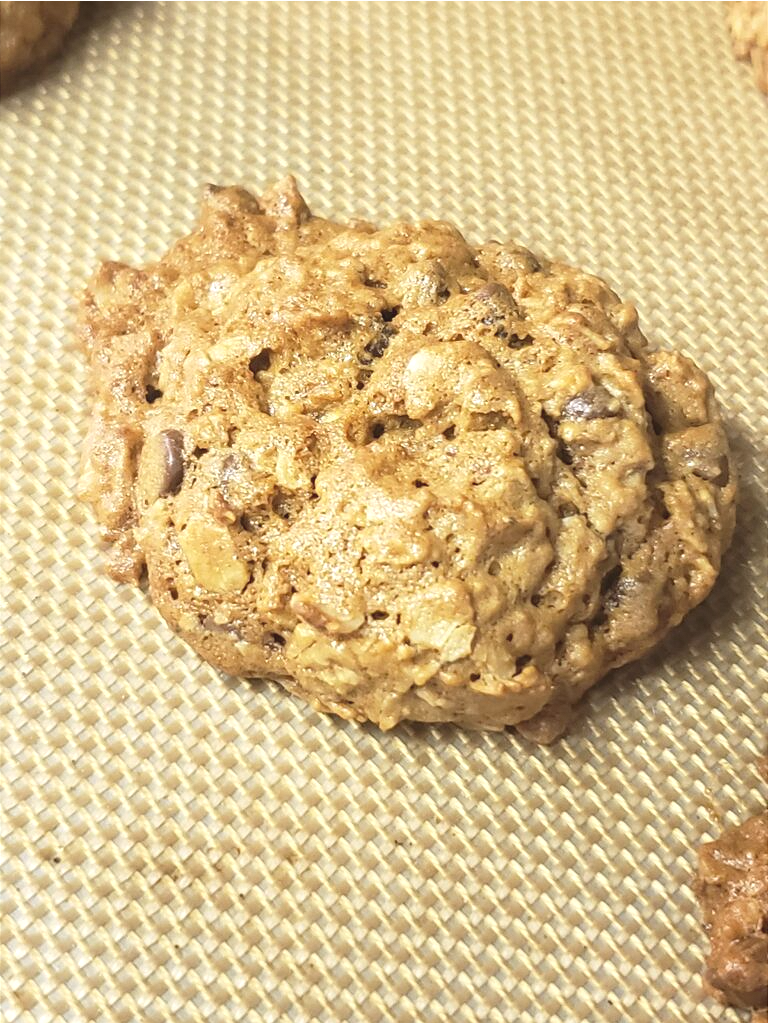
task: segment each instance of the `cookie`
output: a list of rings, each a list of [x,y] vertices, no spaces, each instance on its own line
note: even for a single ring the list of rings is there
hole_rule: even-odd
[[[21,73],[46,61],[57,51],[76,18],[79,6],[78,2],[16,2],[12,0],[0,0],[0,90],[4,91]]]
[[[752,64],[756,83],[761,90],[768,93],[768,0],[731,0],[728,4],[728,19],[735,55],[741,59],[750,60]]]
[[[716,840],[700,847],[696,889],[711,946],[704,977],[707,991],[724,1004],[753,1010],[753,1021],[764,1021],[768,1012],[768,810],[726,830]]]
[[[199,228],[146,268],[106,262],[95,274],[82,301],[81,336],[90,358],[93,416],[85,448],[81,486],[112,546],[110,570],[117,579],[137,581],[146,564],[151,596],[165,619],[203,657],[226,673],[278,680],[318,709],[390,729],[404,718],[496,730],[516,723],[529,737],[547,742],[563,731],[574,703],[610,669],[642,655],[710,592],[734,524],[735,475],[711,384],[693,362],[677,352],[650,351],[634,311],[595,276],[536,256],[513,242],[472,246],[447,222],[341,225],[312,215],[289,177],[258,199],[241,188],[208,187]]]

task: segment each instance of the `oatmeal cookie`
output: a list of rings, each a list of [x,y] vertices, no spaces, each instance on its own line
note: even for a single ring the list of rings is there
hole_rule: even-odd
[[[642,655],[709,593],[733,528],[735,478],[711,384],[691,360],[676,352],[650,351],[634,311],[597,278],[505,242],[472,246],[447,222],[339,225],[312,215],[289,177],[258,199],[241,188],[208,187],[199,228],[145,269],[107,262],[95,273],[83,300],[80,333],[90,358],[93,414],[84,457],[82,488],[112,544],[111,571],[117,579],[136,581],[146,564],[151,594],[162,615],[205,659],[230,674],[274,678],[321,710],[390,728],[404,718],[490,729],[516,724],[533,739],[549,741],[564,729],[572,705],[609,669]]]
[[[768,0],[731,0],[728,5],[728,20],[735,54],[739,59],[751,60],[757,86],[768,94]]]
[[[753,1021],[764,1021],[768,1012],[768,810],[739,825],[725,830],[717,840],[705,844],[700,848],[696,891],[701,903],[704,923],[711,946],[704,977],[706,990],[722,1003],[753,1010]],[[767,765],[761,764],[761,773],[768,779]]]
[[[19,74],[32,67],[42,64],[57,51],[76,18],[79,6],[78,2],[16,2],[12,0],[0,0],[0,91],[5,91]]]

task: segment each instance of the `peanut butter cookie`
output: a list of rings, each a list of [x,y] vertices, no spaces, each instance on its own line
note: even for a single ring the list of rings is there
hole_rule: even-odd
[[[439,222],[340,225],[311,215],[290,177],[258,199],[241,188],[207,188],[200,226],[158,262],[141,269],[108,262],[97,271],[84,296],[80,331],[90,357],[93,415],[84,458],[82,486],[112,546],[111,571],[117,579],[137,581],[146,564],[151,594],[164,618],[205,658],[228,673],[276,679],[323,711],[389,728],[405,718],[493,729],[515,724],[535,740],[550,741],[565,727],[571,706],[609,669],[642,655],[709,593],[733,528],[735,479],[711,384],[691,361],[677,352],[649,351],[633,310],[597,278],[505,242],[471,246],[453,226]]]

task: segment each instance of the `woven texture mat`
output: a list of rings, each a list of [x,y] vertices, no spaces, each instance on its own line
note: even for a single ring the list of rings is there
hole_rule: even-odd
[[[0,1015],[8,1020],[288,1021],[646,1021],[739,1020],[739,1015],[702,1000],[699,974],[706,946],[689,886],[698,843],[760,806],[753,760],[764,745],[766,617],[758,596],[764,585],[768,334],[768,103],[730,52],[721,4],[299,3],[89,4],[61,60],[0,105],[0,291],[4,612],[2,618],[2,952]],[[738,534],[717,589],[656,654],[597,688],[567,739],[548,750],[513,737],[405,725],[388,734],[321,716],[273,686],[222,678],[172,636],[142,592],[105,579],[97,530],[73,494],[85,417],[84,366],[72,336],[73,297],[99,258],[147,260],[193,224],[203,182],[244,183],[257,189],[293,170],[316,212],[342,217],[436,216],[454,220],[470,238],[507,237],[596,271],[637,306],[649,337],[695,356],[716,381],[744,478]]]

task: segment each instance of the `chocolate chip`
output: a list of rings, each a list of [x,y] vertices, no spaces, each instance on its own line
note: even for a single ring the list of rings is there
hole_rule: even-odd
[[[266,648],[274,652],[281,650],[285,645],[285,638],[279,633],[272,632],[265,635],[263,641]]]
[[[484,301],[494,296],[502,296],[509,297],[509,291],[501,284],[490,280],[475,292],[475,297],[480,300]]]
[[[613,610],[634,593],[639,585],[637,579],[621,575],[613,585],[604,591],[603,607],[607,611]]]
[[[562,441],[559,441],[556,450],[556,454],[558,458],[564,465],[571,466],[574,462],[574,457],[572,449]]]
[[[530,334],[520,335],[513,333],[508,338],[507,343],[508,347],[514,350],[520,349],[534,343],[534,339]]]
[[[271,364],[272,349],[266,348],[250,359],[248,366],[250,371],[254,377],[259,373],[268,370]]]
[[[564,443],[560,437],[558,430],[558,424],[555,418],[542,409],[541,414],[543,420],[547,427],[549,434],[556,443],[556,447],[555,452],[558,459],[564,464],[568,466],[572,465],[574,461],[574,454],[570,447]]]
[[[730,477],[730,471],[728,459],[726,456],[722,456],[719,461],[720,471],[717,477],[714,478],[713,483],[717,486],[724,487],[729,483]]]
[[[270,506],[273,512],[282,520],[287,521],[291,519],[296,510],[296,501],[293,495],[289,492],[279,487],[277,487],[271,500]]]
[[[605,573],[602,579],[600,587],[601,593],[604,594],[613,589],[618,582],[622,574],[622,569],[621,565],[615,565]]]
[[[507,288],[498,282],[490,281],[485,284],[474,293],[473,299],[482,305],[484,311],[480,321],[487,326],[502,324],[512,318],[518,318],[519,310],[513,297]]]
[[[152,404],[157,400],[163,396],[163,392],[155,387],[151,384],[147,384],[145,391],[145,399],[148,404]]]
[[[710,481],[719,487],[725,487],[728,483],[730,479],[730,468],[727,456],[722,456],[716,461],[709,461],[705,459],[699,459],[698,464],[693,471],[695,475],[703,479]]]
[[[604,388],[598,385],[586,389],[569,400],[562,409],[561,418],[566,420],[585,421],[619,416],[620,406],[616,399]]]
[[[400,311],[400,307],[398,306],[382,309],[380,312],[382,319],[385,323],[388,323],[395,319]]]
[[[568,518],[579,514],[578,508],[570,502],[565,502],[557,508],[557,512],[559,519]]]
[[[381,357],[389,345],[391,339],[397,332],[396,328],[385,323],[379,330],[374,338],[366,344],[359,358],[359,362],[364,365],[370,365],[374,359]]]
[[[162,459],[162,475],[160,485],[158,489],[159,496],[164,496],[177,492],[181,485],[184,473],[183,450],[183,435],[179,430],[170,429],[161,432],[160,436]]]

